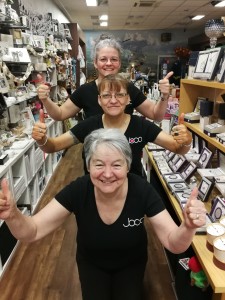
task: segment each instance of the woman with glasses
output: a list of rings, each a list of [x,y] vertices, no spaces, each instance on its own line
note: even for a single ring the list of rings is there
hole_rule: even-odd
[[[152,142],[178,154],[185,154],[190,148],[192,140],[191,134],[183,124],[178,124],[174,130],[175,134],[174,136],[168,134],[162,131],[162,129],[152,122],[136,115],[131,115],[126,113],[125,110],[130,100],[128,93],[129,82],[123,77],[117,74],[118,75],[109,75],[103,78],[99,84],[99,91],[98,102],[104,113],[100,115],[93,116],[82,121],[65,133],[57,137],[52,138],[48,138],[46,134],[47,131],[46,126],[43,122],[44,118],[35,124],[33,128],[32,136],[43,151],[49,153],[55,152],[66,149],[75,144],[79,143],[83,143],[86,136],[96,129],[103,128],[117,128],[125,135],[132,149],[133,158],[130,171],[137,174],[142,175],[142,165],[141,163],[142,151],[144,147],[148,142]]]
[[[50,116],[55,120],[61,121],[74,116],[83,109],[83,117],[87,118],[91,116],[104,113],[98,103],[98,89],[97,87],[103,78],[107,75],[112,74],[116,74],[119,72],[121,65],[121,54],[122,50],[120,44],[115,39],[105,36],[104,39],[100,39],[95,46],[93,55],[95,68],[98,73],[98,78],[95,80],[84,84],[77,88],[67,100],[60,107],[50,99],[49,95],[50,91],[50,87],[48,85],[42,84],[38,87],[38,96]],[[164,79],[160,80],[159,85],[162,95],[161,100],[157,103],[149,101],[143,93],[132,83],[129,84],[128,91],[130,101],[127,110],[128,113],[132,113],[134,108],[140,113],[150,119],[161,121],[165,115],[169,94],[169,78],[174,73],[170,71]],[[40,81],[42,80],[42,76],[38,75]]]
[[[205,224],[206,216],[206,210],[203,202],[197,199],[198,192],[197,187],[193,190],[185,206],[183,213],[183,219],[179,227],[177,226],[166,209],[161,198],[151,184],[134,174],[128,174],[132,157],[132,153],[126,138],[118,129],[100,129],[92,132],[84,141],[84,149],[86,157],[86,163],[90,174],[77,178],[64,188],[43,208],[32,216],[23,215],[17,206],[9,189],[7,179],[2,179],[0,194],[0,219],[4,220],[15,238],[27,243],[33,242],[43,238],[55,230],[73,214],[77,222],[77,245],[76,258],[81,286],[83,300],[141,300],[145,268],[147,261],[147,237],[145,225],[151,224],[162,245],[173,253],[182,253],[189,247],[197,229]]]

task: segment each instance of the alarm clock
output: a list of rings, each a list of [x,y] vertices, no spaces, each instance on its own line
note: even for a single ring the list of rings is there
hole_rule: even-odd
[[[207,240],[206,245],[208,249],[209,250],[213,252],[213,242],[215,238],[220,237],[225,234],[225,227],[219,223],[212,223],[208,225],[206,229],[207,235]]]
[[[213,261],[214,263],[217,267],[222,269],[225,270],[225,235],[222,235],[222,236],[215,238],[213,242],[213,253],[214,251],[213,257]]]

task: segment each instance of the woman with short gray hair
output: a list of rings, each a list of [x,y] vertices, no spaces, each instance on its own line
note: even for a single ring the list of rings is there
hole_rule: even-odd
[[[147,261],[147,236],[144,224],[144,217],[151,224],[163,246],[173,253],[182,253],[189,247],[197,228],[205,225],[206,210],[203,202],[197,199],[198,191],[196,187],[193,191],[184,208],[182,223],[178,227],[166,209],[162,200],[151,184],[137,175],[128,173],[131,155],[130,146],[123,133],[116,129],[99,129],[91,133],[85,138],[84,145],[88,158],[89,174],[78,178],[63,189],[43,208],[33,216],[24,216],[17,207],[9,188],[7,179],[3,179],[1,183],[0,200],[0,219],[4,220],[16,239],[26,242],[33,242],[44,237],[57,228],[73,213],[77,222],[77,248],[76,257],[83,300],[141,300],[144,274]]]
[[[103,144],[107,145],[109,147],[114,148],[121,152],[121,153],[124,157],[127,163],[128,170],[130,170],[130,168],[132,160],[132,152],[130,146],[127,141],[126,137],[120,134],[122,133],[117,129],[100,129],[94,131],[86,137],[84,144],[84,150],[86,161],[86,165],[89,170],[90,164],[90,160],[93,155],[96,151],[98,145]]]

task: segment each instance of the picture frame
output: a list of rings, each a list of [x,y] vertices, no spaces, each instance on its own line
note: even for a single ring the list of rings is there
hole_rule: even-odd
[[[203,147],[202,151],[201,151],[198,163],[198,167],[203,168],[203,169],[207,167],[212,157],[212,151],[210,151],[207,147]]]
[[[184,182],[170,183],[168,183],[168,186],[172,193],[174,193],[178,191],[185,191],[189,189],[189,187],[186,183],[185,180]]]
[[[176,164],[174,164],[170,166],[173,171],[175,172],[179,172],[180,170],[184,165],[184,163],[185,165],[187,161],[186,161],[185,157],[181,156],[180,156],[175,163]]]
[[[168,162],[169,166],[171,167],[176,164],[176,163],[178,160],[180,156],[179,154],[173,154],[175,155],[171,155],[171,157]]]
[[[202,51],[199,52],[197,61],[195,69],[193,76],[193,78],[198,79],[213,80],[215,77],[217,73],[221,58],[223,55],[223,49],[218,47],[219,48],[214,48]]]
[[[219,65],[219,69],[217,73],[216,78],[218,82],[224,82],[225,74],[225,54],[224,52],[222,59],[221,57],[221,61]]]
[[[2,73],[0,73],[0,93],[5,94],[3,93],[8,93],[9,91],[9,85],[8,80],[7,80],[5,75]]]
[[[31,62],[30,57],[26,48],[18,48],[10,47],[9,46],[7,55],[4,55],[2,59],[6,62],[23,63],[29,63]]]
[[[164,158],[165,156],[165,159],[167,162],[171,160],[176,154],[173,152],[166,152],[170,150],[166,150],[165,154]]]
[[[180,191],[175,192],[175,197],[182,206],[182,204],[186,204],[186,203],[189,198],[191,194],[191,190],[189,189],[190,190]]]
[[[45,37],[43,36],[37,35],[33,35],[32,38],[33,47],[36,48],[43,49],[44,51],[45,47]]]
[[[218,196],[212,200],[212,207],[209,214],[213,220],[214,222],[218,221],[221,217],[225,215],[225,204],[223,200],[222,201],[221,197]]]
[[[198,196],[201,201],[205,202],[207,201],[210,194],[214,185],[214,182],[205,177],[202,177],[201,181],[198,188]]]
[[[193,162],[192,161],[188,163],[184,169],[181,174],[182,178],[186,181],[187,180],[195,173],[197,169],[197,165]]]
[[[173,173],[171,174],[166,174],[163,176],[165,181],[168,183],[177,182],[184,182],[184,180],[180,173]]]

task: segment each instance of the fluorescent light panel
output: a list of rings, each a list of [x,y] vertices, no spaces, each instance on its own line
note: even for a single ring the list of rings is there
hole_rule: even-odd
[[[105,26],[103,27],[108,26],[108,22],[104,21],[102,22],[100,22],[100,26]]]
[[[218,3],[214,6],[217,7],[225,7],[225,1],[222,1]]]
[[[205,17],[205,15],[197,15],[193,17],[192,16],[192,20],[199,20]]]
[[[97,0],[86,0],[87,7],[88,6],[97,6]]]
[[[108,19],[108,15],[101,15],[99,18],[99,20],[103,21],[107,21]]]

